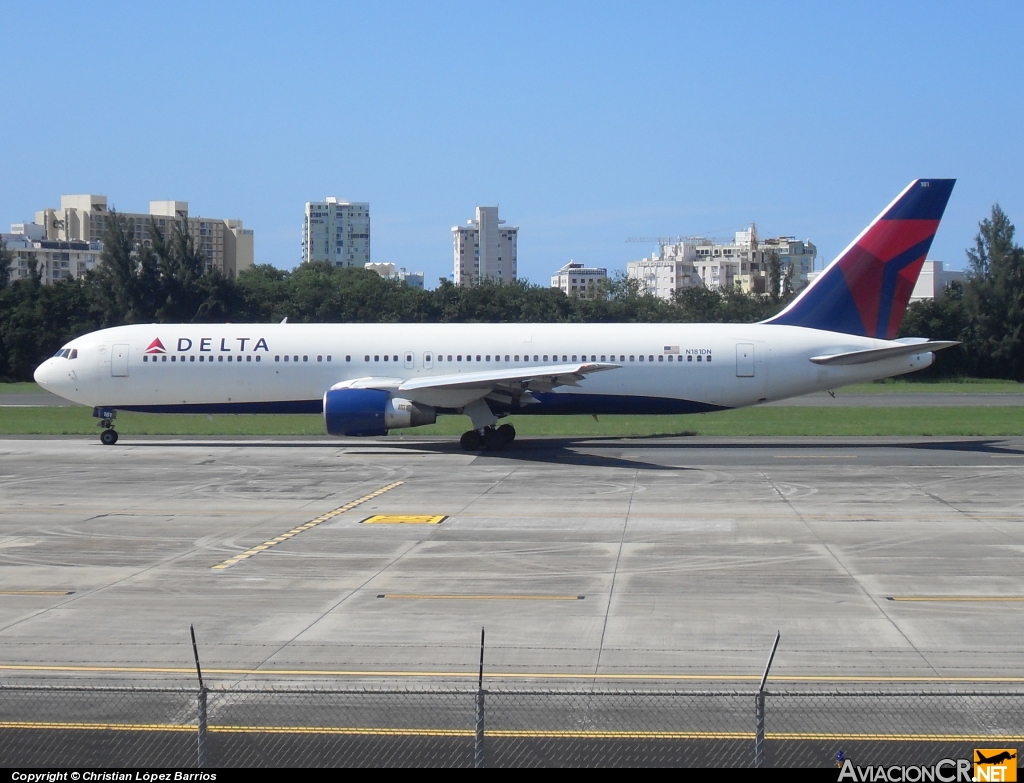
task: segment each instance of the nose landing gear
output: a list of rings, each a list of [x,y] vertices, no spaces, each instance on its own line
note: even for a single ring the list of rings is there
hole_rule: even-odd
[[[509,423],[496,428],[492,426],[483,428],[479,430],[470,430],[463,434],[460,440],[461,447],[467,451],[477,451],[481,450],[492,451],[501,450],[515,439],[516,433],[514,427]]]
[[[112,409],[98,408],[93,408],[93,417],[100,419],[97,426],[101,428],[100,440],[103,445],[115,445],[118,439],[118,434],[114,428],[113,422],[116,417],[116,410]]]

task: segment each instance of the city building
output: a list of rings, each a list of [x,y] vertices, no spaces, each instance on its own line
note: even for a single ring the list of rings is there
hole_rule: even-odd
[[[551,287],[560,289],[568,296],[572,296],[580,298],[594,298],[597,293],[597,282],[607,279],[607,269],[588,267],[572,260],[551,277]]]
[[[467,221],[466,226],[452,226],[454,249],[454,283],[460,286],[474,286],[484,280],[507,282],[515,280],[517,276],[517,245],[518,227],[504,226],[505,221],[498,218],[498,207],[483,207],[477,206],[475,219]]]
[[[777,237],[759,241],[756,226],[752,224],[749,229],[735,232],[732,241],[698,237],[688,237],[662,241],[659,252],[639,261],[627,264],[627,276],[644,281],[645,291],[669,300],[676,289],[702,283],[708,289],[720,290],[734,287],[745,292],[765,293],[768,283],[768,259],[771,251],[778,252],[783,270],[792,265],[791,283],[795,289],[803,288],[813,270],[817,252],[810,240],[800,241],[792,237]]]
[[[165,232],[176,225],[185,227],[193,239],[196,247],[205,256],[207,268],[217,268],[224,274],[232,277],[240,271],[252,266],[254,257],[254,237],[252,229],[245,229],[241,220],[189,216],[187,201],[150,201],[148,213],[117,212],[127,221],[127,229],[138,244],[149,240],[148,229],[152,220]],[[35,212],[35,224],[14,224],[13,230],[34,241],[84,243],[88,246],[101,242],[109,213],[106,196],[93,194],[61,195],[60,209],[50,208]]]
[[[323,261],[341,267],[363,267],[370,262],[370,226],[369,203],[340,201],[333,197],[328,197],[323,202],[306,202],[302,238],[302,262]]]
[[[671,300],[676,290],[701,284],[696,274],[694,264],[696,260],[696,246],[693,242],[684,241],[668,244],[662,244],[658,253],[652,253],[651,257],[627,263],[627,278],[639,281],[641,285],[641,293],[646,293],[667,300]]]
[[[963,282],[965,277],[962,271],[947,270],[944,263],[940,261],[927,260],[923,263],[921,271],[910,298],[910,303],[934,298],[953,282]]]
[[[424,272],[409,272],[403,267],[396,269],[394,263],[366,263],[365,268],[376,273],[384,279],[398,280],[413,288],[424,289]]]
[[[34,266],[43,283],[47,284],[63,279],[78,278],[101,263],[102,245],[99,241],[88,242],[75,240],[67,241],[46,239],[43,227],[33,223],[12,224],[11,233],[0,236],[11,255],[10,272],[9,278],[12,282],[29,276]]]

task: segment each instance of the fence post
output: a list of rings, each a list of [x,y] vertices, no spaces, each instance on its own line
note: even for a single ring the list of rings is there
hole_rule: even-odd
[[[755,697],[755,767],[760,768],[765,766],[764,748],[765,730],[765,687],[771,665],[780,640],[780,632],[777,631],[776,637],[763,674],[758,691]]]
[[[197,647],[194,626],[190,623],[190,631],[196,669],[199,682],[198,703],[198,717],[197,722],[198,726],[197,747],[197,766],[202,769],[206,764],[207,711],[207,690],[203,681]]]
[[[484,768],[484,742],[485,720],[485,694],[482,683],[483,671],[485,628],[482,628],[481,632],[478,689],[476,696],[476,719],[474,753],[474,768]]]

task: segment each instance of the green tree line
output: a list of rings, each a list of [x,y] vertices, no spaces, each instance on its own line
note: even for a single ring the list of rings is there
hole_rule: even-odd
[[[435,290],[416,289],[365,270],[310,262],[290,271],[259,264],[230,278],[207,266],[188,232],[174,226],[166,233],[151,222],[147,242],[138,247],[124,220],[112,212],[104,237],[102,264],[82,277],[43,285],[37,271],[10,283],[6,278],[10,255],[0,243],[0,380],[30,380],[35,367],[68,340],[95,329],[130,323],[278,322],[286,317],[292,322],[754,322],[774,315],[793,297],[792,274],[775,258],[769,259],[769,294],[760,295],[695,287],[678,290],[671,302],[641,292],[639,282],[620,275],[602,283],[594,299],[578,298],[524,281],[459,288],[443,280]],[[1024,380],[1024,251],[1013,242],[1013,226],[996,204],[990,218],[982,222],[974,247],[968,251],[970,266],[966,281],[933,300],[911,305],[900,334],[962,340],[965,346],[945,352],[929,373],[943,375],[967,374]]]

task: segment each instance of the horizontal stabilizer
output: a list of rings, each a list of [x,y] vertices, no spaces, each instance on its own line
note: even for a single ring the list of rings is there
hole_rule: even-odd
[[[895,358],[914,355],[941,350],[961,344],[957,341],[932,341],[918,343],[899,345],[877,349],[873,349],[812,357],[810,361],[820,365],[843,366],[865,364]]]

